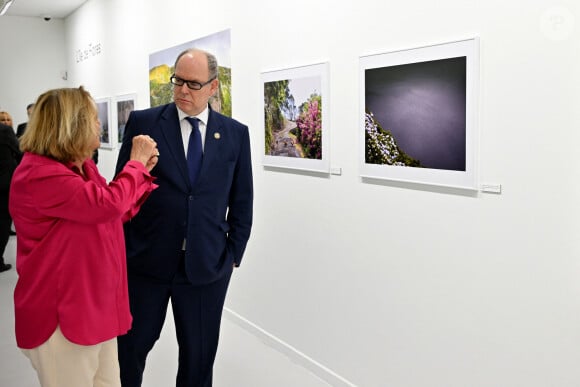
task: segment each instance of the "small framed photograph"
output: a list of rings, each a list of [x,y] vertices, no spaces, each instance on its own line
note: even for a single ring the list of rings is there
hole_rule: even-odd
[[[360,57],[360,64],[360,173],[361,177],[477,190],[478,108],[479,78],[479,40],[476,38]]]
[[[103,148],[111,149],[115,146],[114,141],[114,134],[112,133],[111,110],[111,102],[110,98],[96,98],[95,101],[98,111],[98,117],[101,124],[101,128],[100,147]]]
[[[329,99],[328,62],[274,71],[262,72],[261,77],[263,85],[263,102],[264,150],[263,165],[267,167],[276,167],[326,173],[329,173]]]
[[[116,122],[117,143],[119,146],[122,144],[123,138],[125,131],[125,126],[129,117],[129,114],[135,109],[137,96],[135,93],[117,96],[115,99],[115,118],[114,122]]]

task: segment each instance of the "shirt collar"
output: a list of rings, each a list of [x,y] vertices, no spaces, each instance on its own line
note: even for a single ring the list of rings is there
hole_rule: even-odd
[[[207,126],[208,119],[209,113],[209,109],[207,106],[202,112],[195,116],[192,116],[198,118],[203,124]],[[180,121],[181,121],[187,117],[191,117],[176,106],[178,111],[179,122]]]

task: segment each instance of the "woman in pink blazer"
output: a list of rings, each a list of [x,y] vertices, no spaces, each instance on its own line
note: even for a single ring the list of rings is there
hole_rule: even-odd
[[[150,172],[157,163],[159,154],[155,142],[148,136],[135,136],[130,160],[120,174],[109,185],[100,174],[91,157],[100,144],[100,125],[95,104],[89,93],[81,87],[50,90],[39,97],[30,121],[20,143],[24,155],[12,178],[9,208],[18,232],[16,265],[19,277],[14,293],[16,337],[17,344],[29,358],[43,387],[65,387],[120,386],[116,337],[129,331],[132,319],[129,309],[125,253],[122,223],[136,214],[142,203],[156,187]]]

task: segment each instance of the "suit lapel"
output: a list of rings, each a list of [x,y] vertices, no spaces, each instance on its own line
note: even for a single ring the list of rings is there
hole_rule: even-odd
[[[180,124],[176,106],[173,102],[161,115],[160,124],[161,137],[165,142],[173,161],[187,187],[190,187],[188,174],[186,157],[182,141]],[[223,142],[225,141],[222,124],[218,114],[216,114],[210,107],[206,129],[206,133],[204,145],[204,151],[201,170],[197,182],[205,179],[207,175],[211,173],[211,169],[214,164],[215,159],[220,157],[223,149]]]
[[[206,130],[203,160],[200,176],[201,179],[208,173],[215,160],[219,156],[224,133],[221,133],[222,128],[221,121],[216,113],[210,108]]]
[[[181,133],[181,129],[177,109],[174,103],[167,106],[169,107],[162,114],[160,123],[161,125],[161,133],[169,149],[169,153],[174,160],[173,160],[187,186],[190,186],[189,181],[186,158]]]

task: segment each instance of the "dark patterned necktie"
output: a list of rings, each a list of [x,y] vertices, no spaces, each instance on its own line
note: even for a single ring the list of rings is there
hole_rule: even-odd
[[[199,119],[194,117],[186,117],[186,120],[191,124],[192,128],[189,138],[187,154],[187,160],[189,176],[192,186],[194,186],[201,167],[203,154],[202,148],[201,135],[199,128]]]

